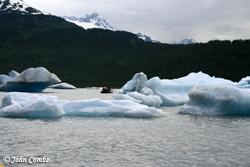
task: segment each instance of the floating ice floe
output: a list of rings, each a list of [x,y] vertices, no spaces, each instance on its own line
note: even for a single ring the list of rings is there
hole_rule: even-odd
[[[46,68],[42,67],[39,67],[35,68],[30,68],[25,70],[16,77],[14,81],[17,82],[51,82],[53,84],[61,82],[61,80],[54,74],[49,72]]]
[[[211,86],[223,85],[228,86],[236,86],[237,83],[225,79],[213,77],[210,76],[201,72],[196,73],[191,73],[184,77],[176,79],[168,80],[170,79],[160,79],[159,77],[155,77],[148,80],[146,75],[142,73],[135,74],[133,78],[124,85],[120,91],[122,94],[118,96],[114,96],[115,99],[134,99],[138,101],[142,104],[149,105],[156,104],[155,107],[158,107],[159,101],[158,99],[160,98],[162,102],[161,105],[164,106],[179,106],[185,104],[188,99],[188,93],[193,87],[198,86],[206,86],[210,85]],[[154,96],[154,102],[148,103],[148,98]],[[130,92],[137,92],[143,94],[139,96],[137,93],[135,98],[135,93],[128,93]],[[156,95],[159,98],[155,98]]]
[[[50,86],[50,88],[59,89],[76,89],[76,87],[70,84],[66,83],[58,83],[60,84],[55,84]]]
[[[2,105],[0,111],[0,116],[5,117],[10,117],[33,118],[50,118],[64,116],[72,116],[95,117],[125,117],[146,118],[164,116],[164,114],[161,110],[143,105],[127,100],[115,101],[117,100],[102,100],[96,99],[86,100],[72,101],[58,100],[57,97],[52,96],[40,95],[24,93],[8,93],[2,100]]]
[[[146,95],[136,92],[131,92],[124,95],[120,94],[113,95],[115,96],[112,97],[116,100],[130,100],[134,102],[142,104],[153,107],[160,107],[163,102],[161,98],[159,96],[153,95]]]
[[[201,87],[196,87],[192,89],[189,93],[189,99],[187,103],[180,109],[180,113],[183,114],[202,115],[206,115],[210,116],[217,115],[240,116],[250,116],[250,90],[244,89],[240,89],[236,87],[222,86],[206,86]]]
[[[37,67],[39,68],[30,68],[26,70],[19,74],[19,73],[13,70],[9,72],[9,75],[0,75],[0,90],[3,91],[14,92],[12,91],[21,92],[40,92],[42,91],[50,85],[53,84],[61,82],[61,80],[54,74],[49,72],[46,68],[42,67]]]
[[[32,94],[22,93],[9,93],[3,97],[0,112],[0,116],[5,117],[9,117],[30,118],[50,118],[62,116],[64,113],[63,109],[61,105],[58,105],[58,100],[56,97],[50,96],[44,96]]]

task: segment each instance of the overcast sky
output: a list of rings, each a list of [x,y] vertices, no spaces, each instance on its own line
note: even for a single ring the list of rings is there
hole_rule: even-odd
[[[96,12],[103,16],[110,24],[117,28],[134,32],[141,32],[150,36],[154,39],[166,42],[170,42],[179,41],[184,38],[192,38],[199,42],[205,42],[214,39],[227,39],[250,38],[250,0],[135,0],[57,0],[25,0],[25,2],[40,10],[49,12],[49,13],[60,16],[66,15],[71,16],[83,16],[89,13]]]

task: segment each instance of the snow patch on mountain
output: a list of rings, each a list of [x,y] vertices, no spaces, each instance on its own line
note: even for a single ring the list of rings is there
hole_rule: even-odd
[[[93,14],[88,14],[83,17],[67,16],[63,16],[63,18],[67,21],[74,23],[84,28],[85,29],[90,29],[95,28],[111,30],[115,30],[113,26],[112,26],[102,17],[97,13],[91,13]]]
[[[29,14],[36,15],[41,14],[45,14],[40,11],[28,5],[22,0],[0,0],[0,12],[3,13],[14,13]]]
[[[160,43],[162,42],[155,40],[154,40],[149,36],[141,33],[139,32],[136,34],[138,38],[142,39],[146,42]]]
[[[152,41],[151,37],[148,36],[139,32],[135,35],[139,36],[137,37],[140,38],[147,42],[152,42]]]

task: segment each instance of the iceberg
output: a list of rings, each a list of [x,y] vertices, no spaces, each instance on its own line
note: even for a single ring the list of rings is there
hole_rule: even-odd
[[[141,89],[140,93],[144,95],[152,95],[155,93],[149,88],[145,87]]]
[[[232,81],[220,78],[212,77],[208,75],[201,72],[197,72],[199,73],[191,73],[188,75],[184,77],[176,79],[171,80],[165,79],[161,79],[157,77],[155,77],[146,82],[145,86],[153,90],[158,95],[167,97],[169,99],[182,103],[188,100],[188,93],[193,87],[197,86],[201,86],[214,85],[214,86],[219,85],[230,85],[232,86],[237,84],[233,82]]]
[[[14,78],[15,78],[21,73],[16,72],[18,71],[12,70],[8,73],[9,77]]]
[[[162,111],[155,108],[144,105],[139,104],[128,100],[118,100],[120,101],[112,100],[102,100],[98,99],[82,100],[71,101],[65,100],[60,100],[53,96],[39,95],[26,93],[22,93],[12,92],[4,96],[0,110],[0,116],[5,117],[31,118],[51,118],[65,116],[71,116],[94,117],[121,117],[144,118],[158,117],[166,115]]]
[[[46,96],[44,97],[40,95],[31,94],[23,93],[18,93],[14,92],[8,94],[3,97],[0,112],[0,116],[5,117],[9,117],[30,118],[50,118],[59,117],[63,115],[63,108],[59,105],[58,104],[58,100],[56,97],[50,96]]]
[[[0,75],[0,85],[4,85],[9,81],[13,80],[10,76],[6,75],[2,75],[4,74]]]
[[[0,89],[1,91],[14,92],[41,92],[49,86],[49,85],[61,82],[61,80],[54,74],[49,72],[46,68],[42,67],[37,67],[39,68],[30,68],[24,71],[20,74],[14,70],[10,71],[8,75],[0,75]],[[62,85],[64,86],[68,86],[69,88],[69,85]]]
[[[147,107],[147,106],[132,102],[133,101],[123,100],[118,101],[114,100],[106,100],[92,99],[90,100],[74,101],[64,102],[63,106],[65,113],[66,116],[74,116],[95,117],[125,117],[138,118],[142,118],[159,117],[165,115],[161,111],[155,108]]]
[[[189,99],[187,103],[181,108],[179,113],[183,114],[200,115],[204,115],[213,116],[217,115],[240,116],[250,116],[250,90],[237,88],[238,87],[226,86],[205,86],[201,87],[194,87],[189,93]]]
[[[30,68],[25,70],[16,77],[14,81],[17,82],[50,82],[51,84],[55,84],[61,82],[61,80],[54,74],[49,72],[46,68],[42,67],[38,67],[36,68]]]
[[[19,73],[13,70],[9,72],[8,75],[1,74],[0,77],[0,85],[5,85],[8,81],[12,81],[16,79],[15,78],[19,75]]]
[[[125,84],[121,89],[121,93],[125,94],[129,92],[140,92],[140,90],[144,87],[146,82],[148,81],[147,77],[144,73],[140,72],[142,73],[138,73],[134,75],[132,79]]]
[[[66,83],[58,83],[60,84],[55,84],[50,86],[50,88],[57,89],[76,89],[76,87],[70,84]]]
[[[163,102],[161,98],[159,96],[153,95],[146,95],[136,92],[131,92],[129,93],[128,93],[124,95],[118,94],[113,96],[114,99],[117,100],[130,100],[134,102],[146,105],[151,107],[155,107],[159,108]]]
[[[241,80],[238,85],[239,88],[250,88],[250,76],[248,76],[246,77],[241,79]]]
[[[123,95],[113,97],[116,99],[131,99],[130,97],[135,94],[128,94],[131,92],[138,92],[143,95],[140,95],[140,99],[138,93],[134,95],[138,98],[132,97],[132,98],[138,101],[143,104],[148,105],[152,105],[152,103],[148,103],[148,96],[156,96],[162,100],[161,106],[180,106],[185,104],[188,100],[188,93],[193,87],[198,86],[207,86],[209,85],[214,86],[218,85],[235,86],[238,84],[237,83],[221,78],[212,77],[207,74],[200,72],[196,73],[191,73],[184,77],[176,79],[160,79],[159,77],[155,77],[148,80],[146,75],[143,73],[139,73],[135,74],[133,78],[124,85],[119,92],[123,94]],[[156,108],[159,103],[157,103]]]

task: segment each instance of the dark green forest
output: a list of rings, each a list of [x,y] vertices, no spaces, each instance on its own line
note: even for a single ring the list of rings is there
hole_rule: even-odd
[[[161,78],[175,78],[184,76],[191,72],[196,72],[201,71],[213,76],[221,77],[237,81],[250,74],[250,40],[220,41],[211,41],[207,43],[199,43],[188,45],[181,45],[154,43],[145,42],[132,33],[121,31],[113,31],[97,29],[85,30],[58,17],[47,15],[0,14],[0,73],[6,73],[12,69],[20,71],[30,67],[44,66],[57,75],[63,80],[79,87],[98,86],[108,85],[112,87],[120,87],[136,73],[142,71],[148,75],[148,77],[157,76]]]

